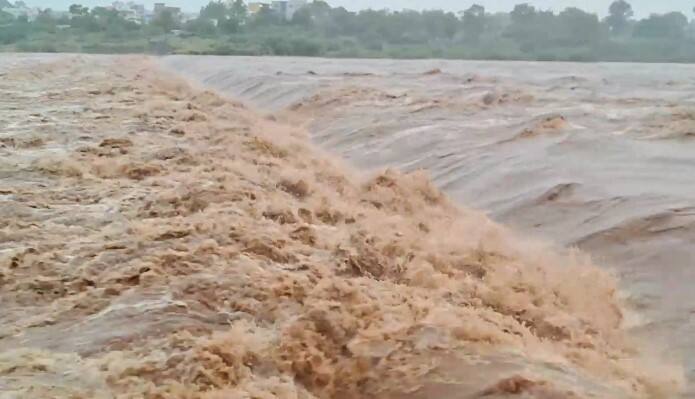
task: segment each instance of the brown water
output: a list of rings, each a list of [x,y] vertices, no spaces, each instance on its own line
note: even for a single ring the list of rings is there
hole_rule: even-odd
[[[646,64],[589,64],[433,61],[339,60],[276,58],[167,57],[162,62],[194,80],[289,119],[306,123],[316,143],[346,158],[359,168],[374,169],[390,166],[403,170],[427,169],[437,185],[464,204],[487,210],[493,219],[565,246],[576,246],[592,254],[596,261],[618,273],[630,305],[641,314],[631,322],[633,331],[663,345],[668,358],[680,358],[686,363],[691,379],[695,378],[695,291],[691,288],[695,278],[695,135],[695,66]]]
[[[0,372],[0,398],[265,398],[311,399],[394,398],[672,398],[682,385],[678,361],[652,353],[659,330],[647,330],[646,341],[635,340],[624,327],[639,320],[628,315],[614,279],[580,253],[556,249],[499,225],[480,212],[455,204],[421,172],[356,172],[309,142],[306,124],[329,146],[374,169],[390,162],[407,170],[428,162],[463,162],[477,154],[463,150],[485,137],[487,157],[495,157],[494,148],[570,136],[571,117],[544,117],[499,137],[479,131],[441,158],[423,145],[437,136],[424,126],[447,126],[445,115],[469,116],[489,108],[537,101],[523,94],[486,96],[482,107],[475,95],[462,102],[452,96],[433,99],[373,88],[340,87],[334,82],[370,79],[336,73],[318,95],[288,87],[304,96],[275,107],[274,115],[190,86],[146,57],[56,56],[13,56],[0,62]],[[534,198],[541,203],[567,204],[583,186],[575,185]],[[417,73],[400,80],[406,83],[442,79],[441,73]],[[411,162],[398,161],[398,151],[378,160],[363,154],[398,148]],[[521,198],[506,214],[534,209]],[[463,193],[466,184],[449,179],[451,193]],[[167,58],[181,70],[195,59]],[[480,189],[476,195],[481,205],[494,194]],[[490,191],[505,191],[489,175]],[[446,172],[435,176],[443,187]],[[510,180],[508,192],[521,184]],[[312,80],[326,71],[309,73]]]

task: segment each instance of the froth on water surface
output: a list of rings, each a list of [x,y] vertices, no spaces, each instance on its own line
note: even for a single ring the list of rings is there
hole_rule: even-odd
[[[350,125],[350,117],[339,114],[350,102],[323,112],[320,104],[265,117],[245,105],[193,87],[162,70],[154,61],[136,57],[70,57],[26,68],[8,69],[2,79],[3,101],[13,106],[0,109],[0,119],[17,121],[0,133],[0,214],[0,386],[5,394],[23,398],[465,398],[523,395],[541,398],[670,398],[680,389],[679,369],[654,358],[623,329],[626,316],[615,279],[579,252],[555,250],[540,242],[523,238],[478,212],[455,204],[422,172],[381,169],[361,175],[309,144],[301,113],[310,111],[318,124],[333,111],[336,123]],[[375,101],[393,116],[389,103],[421,112],[442,112],[430,100],[410,102],[408,92],[356,90],[365,106]],[[518,140],[562,140],[572,128],[572,119],[541,116],[523,127],[544,131]],[[491,84],[486,77],[453,77],[443,73],[413,73],[411,78]],[[580,190],[580,186],[546,194],[547,201],[568,201]],[[390,130],[360,133],[389,141]],[[465,111],[466,107],[447,99],[449,109]],[[515,96],[508,101],[528,103],[529,99]],[[487,137],[489,146],[501,137]]]
[[[695,379],[695,345],[692,340],[694,294],[690,287],[695,275],[691,260],[695,258],[693,212],[695,200],[692,153],[695,148],[692,92],[695,81],[695,67],[686,65],[362,60],[328,60],[281,58],[168,57],[163,62],[189,78],[234,97],[240,97],[261,108],[273,110],[277,117],[307,127],[316,143],[368,171],[392,166],[405,171],[427,169],[436,185],[459,202],[488,211],[493,219],[567,247],[578,247],[591,254],[596,261],[616,273],[632,313],[641,315],[630,322],[633,332],[663,349],[666,357],[684,360],[690,379]]]

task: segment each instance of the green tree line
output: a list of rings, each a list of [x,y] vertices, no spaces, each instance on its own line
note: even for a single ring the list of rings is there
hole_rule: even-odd
[[[299,9],[289,20],[267,6],[252,14],[242,0],[230,2],[214,1],[202,8],[197,18],[184,21],[170,10],[163,11],[147,22],[128,19],[121,12],[105,7],[88,8],[75,3],[63,16],[45,9],[33,20],[0,12],[0,45],[2,49],[15,51],[142,52],[158,52],[192,54],[323,56],[329,57],[493,59],[516,60],[690,62],[695,62],[695,25],[681,12],[654,14],[642,19],[635,19],[632,7],[626,0],[617,0],[610,4],[606,19],[573,7],[557,12],[539,9],[527,3],[518,4],[509,12],[491,13],[479,4],[457,13],[434,10],[424,11],[363,10],[355,13],[317,0]]]

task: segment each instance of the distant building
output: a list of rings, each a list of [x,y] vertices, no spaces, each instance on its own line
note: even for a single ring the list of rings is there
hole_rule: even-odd
[[[288,1],[272,1],[270,6],[274,13],[285,18],[287,11],[287,9]]]
[[[111,8],[119,12],[120,15],[127,20],[140,24],[144,22],[146,18],[146,14],[144,5],[135,3],[131,1],[127,3],[123,1],[116,1],[112,3]]]
[[[162,14],[164,12],[169,12],[176,18],[181,18],[181,9],[178,7],[174,7],[168,6],[164,3],[155,3],[154,5],[153,14],[155,18]]]
[[[129,4],[130,9],[134,12],[136,17],[140,20],[144,22],[145,18],[146,12],[145,6],[142,4],[138,4],[131,2],[127,4]]]
[[[278,15],[287,20],[291,20],[296,12],[303,7],[308,4],[308,0],[277,0],[269,3],[261,2],[249,2],[247,8],[250,14],[255,14],[265,7],[269,8]]]
[[[197,19],[199,17],[199,13],[196,13],[192,12],[190,13],[181,13],[179,16],[180,21],[183,23]]]
[[[259,12],[264,7],[268,7],[271,5],[267,3],[257,2],[250,2],[247,7],[250,14],[255,14]]]

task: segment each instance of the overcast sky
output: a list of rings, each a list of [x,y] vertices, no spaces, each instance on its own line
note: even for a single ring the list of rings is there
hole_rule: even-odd
[[[509,11],[516,4],[526,1],[524,0],[373,0],[327,0],[332,6],[343,6],[351,10],[355,10],[367,8],[414,9],[444,9],[454,11],[462,10],[474,3],[482,4],[488,11]],[[694,0],[628,0],[632,5],[637,17],[647,16],[651,13],[661,13],[675,10],[684,12],[689,18],[693,16],[692,8],[695,4]],[[538,7],[558,11],[570,6],[578,7],[588,11],[595,12],[602,16],[606,14],[608,7],[612,0],[525,0]],[[44,8],[65,9],[74,2],[89,6],[110,4],[112,0],[24,0],[27,4]],[[209,0],[160,0],[170,5],[179,6],[188,11],[198,11],[202,5],[207,4]],[[153,0],[135,0],[151,7]]]

